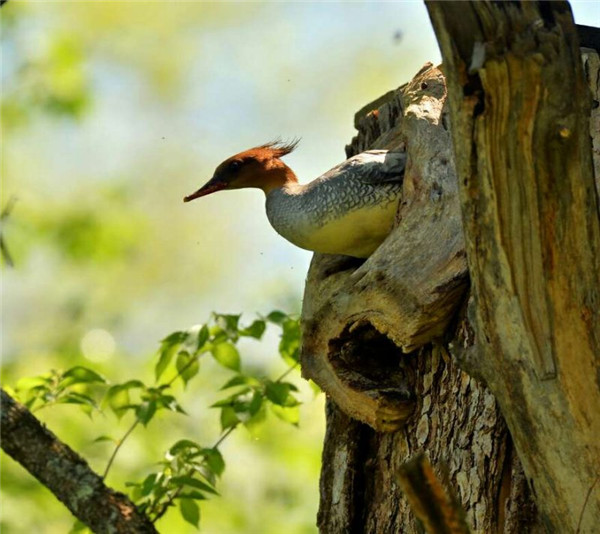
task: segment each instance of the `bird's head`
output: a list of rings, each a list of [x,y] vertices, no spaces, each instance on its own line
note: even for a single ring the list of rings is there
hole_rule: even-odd
[[[212,178],[198,190],[190,195],[184,197],[184,202],[188,202],[197,198],[225,189],[260,188],[266,193],[287,183],[298,182],[293,172],[280,158],[292,152],[298,144],[298,139],[290,143],[273,142],[241,152],[223,161],[216,169]]]

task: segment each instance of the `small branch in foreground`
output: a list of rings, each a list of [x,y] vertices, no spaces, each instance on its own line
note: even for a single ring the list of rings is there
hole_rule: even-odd
[[[140,422],[140,419],[136,417],[134,422],[125,433],[121,439],[119,440],[108,461],[104,472],[102,476],[103,479],[107,479],[106,478],[112,465],[119,450],[125,441],[137,426]]]
[[[154,534],[158,532],[148,518],[138,512],[135,506],[126,496],[107,487],[100,476],[94,472],[82,458],[47,429],[31,413],[27,408],[16,401],[2,389],[0,406],[2,431],[2,449],[25,468],[45,486],[79,519],[96,533],[115,532],[121,534]]]
[[[466,523],[464,510],[451,491],[448,491],[436,476],[430,463],[424,454],[420,454],[405,463],[399,468],[397,475],[400,485],[407,498],[413,512],[423,523],[427,532],[433,534],[469,534],[469,529]]]

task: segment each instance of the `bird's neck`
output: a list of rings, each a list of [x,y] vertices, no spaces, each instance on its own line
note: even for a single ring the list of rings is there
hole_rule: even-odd
[[[263,176],[260,187],[267,195],[274,190],[282,188],[288,185],[298,183],[297,177],[290,167],[280,160],[276,160]]]

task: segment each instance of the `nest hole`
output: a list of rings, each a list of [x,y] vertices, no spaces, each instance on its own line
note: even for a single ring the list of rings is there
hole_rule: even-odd
[[[411,386],[415,382],[414,361],[414,353],[408,354],[404,353],[385,335],[380,332],[367,321],[347,326],[339,336],[331,340],[329,344],[329,360],[337,376],[344,381],[355,390],[385,390],[389,392],[396,390],[404,397],[410,396]]]

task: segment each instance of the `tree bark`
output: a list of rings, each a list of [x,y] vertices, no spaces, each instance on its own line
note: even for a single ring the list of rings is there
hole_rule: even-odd
[[[332,401],[328,401],[318,526],[323,533],[423,532],[398,484],[397,473],[399,466],[424,451],[440,477],[449,481],[465,511],[467,523],[474,532],[532,533],[539,529],[537,515],[509,435],[494,398],[482,383],[462,372],[447,352],[449,340],[475,355],[478,351],[472,329],[457,316],[464,316],[467,282],[457,189],[445,101],[445,81],[441,71],[427,64],[410,83],[360,111],[357,117],[359,134],[347,149],[348,157],[369,148],[395,148],[405,142],[409,160],[405,178],[405,197],[399,209],[398,224],[386,242],[361,266],[333,257],[315,255],[308,277],[303,310],[303,372],[316,379],[345,411],[369,424],[360,423],[347,415]],[[403,392],[398,418],[384,425],[377,415],[392,409],[399,392]],[[379,400],[379,412],[370,406]]]
[[[600,108],[592,108],[584,74],[598,101],[599,61],[595,51],[579,51],[570,15],[562,3],[439,2],[428,5],[444,54],[444,73],[452,83],[447,90],[441,72],[427,65],[410,83],[364,107],[354,121],[360,133],[347,148],[348,157],[370,148],[406,148],[408,156],[403,198],[396,227],[385,242],[365,263],[358,264],[340,258],[315,255],[309,272],[303,306],[303,373],[317,381],[329,395],[318,523],[321,533],[424,532],[398,485],[398,467],[424,451],[441,480],[449,481],[466,513],[466,522],[473,532],[533,533],[540,532],[593,532],[597,525],[599,442],[599,351],[598,205],[595,191],[600,190]],[[460,261],[463,245],[468,253],[473,286],[469,292]],[[444,306],[435,314],[432,295]],[[592,171],[592,155],[596,172],[596,188]],[[425,283],[432,275],[438,283]]]
[[[96,533],[117,533],[121,534],[158,533],[149,519],[138,512],[135,506],[126,496],[107,487],[100,476],[93,472],[85,461],[47,429],[23,406],[10,397],[5,391],[0,390],[1,402],[2,449],[24,467],[55,495],[77,518],[88,526]]]
[[[500,404],[547,529],[552,532],[592,532],[600,523],[600,487],[590,494],[600,474],[600,227],[589,129],[592,100],[585,78],[575,25],[567,2],[454,3],[430,2],[428,8],[442,52],[448,82],[450,114],[473,298],[470,314],[482,354],[466,363],[468,372],[483,377]]]

